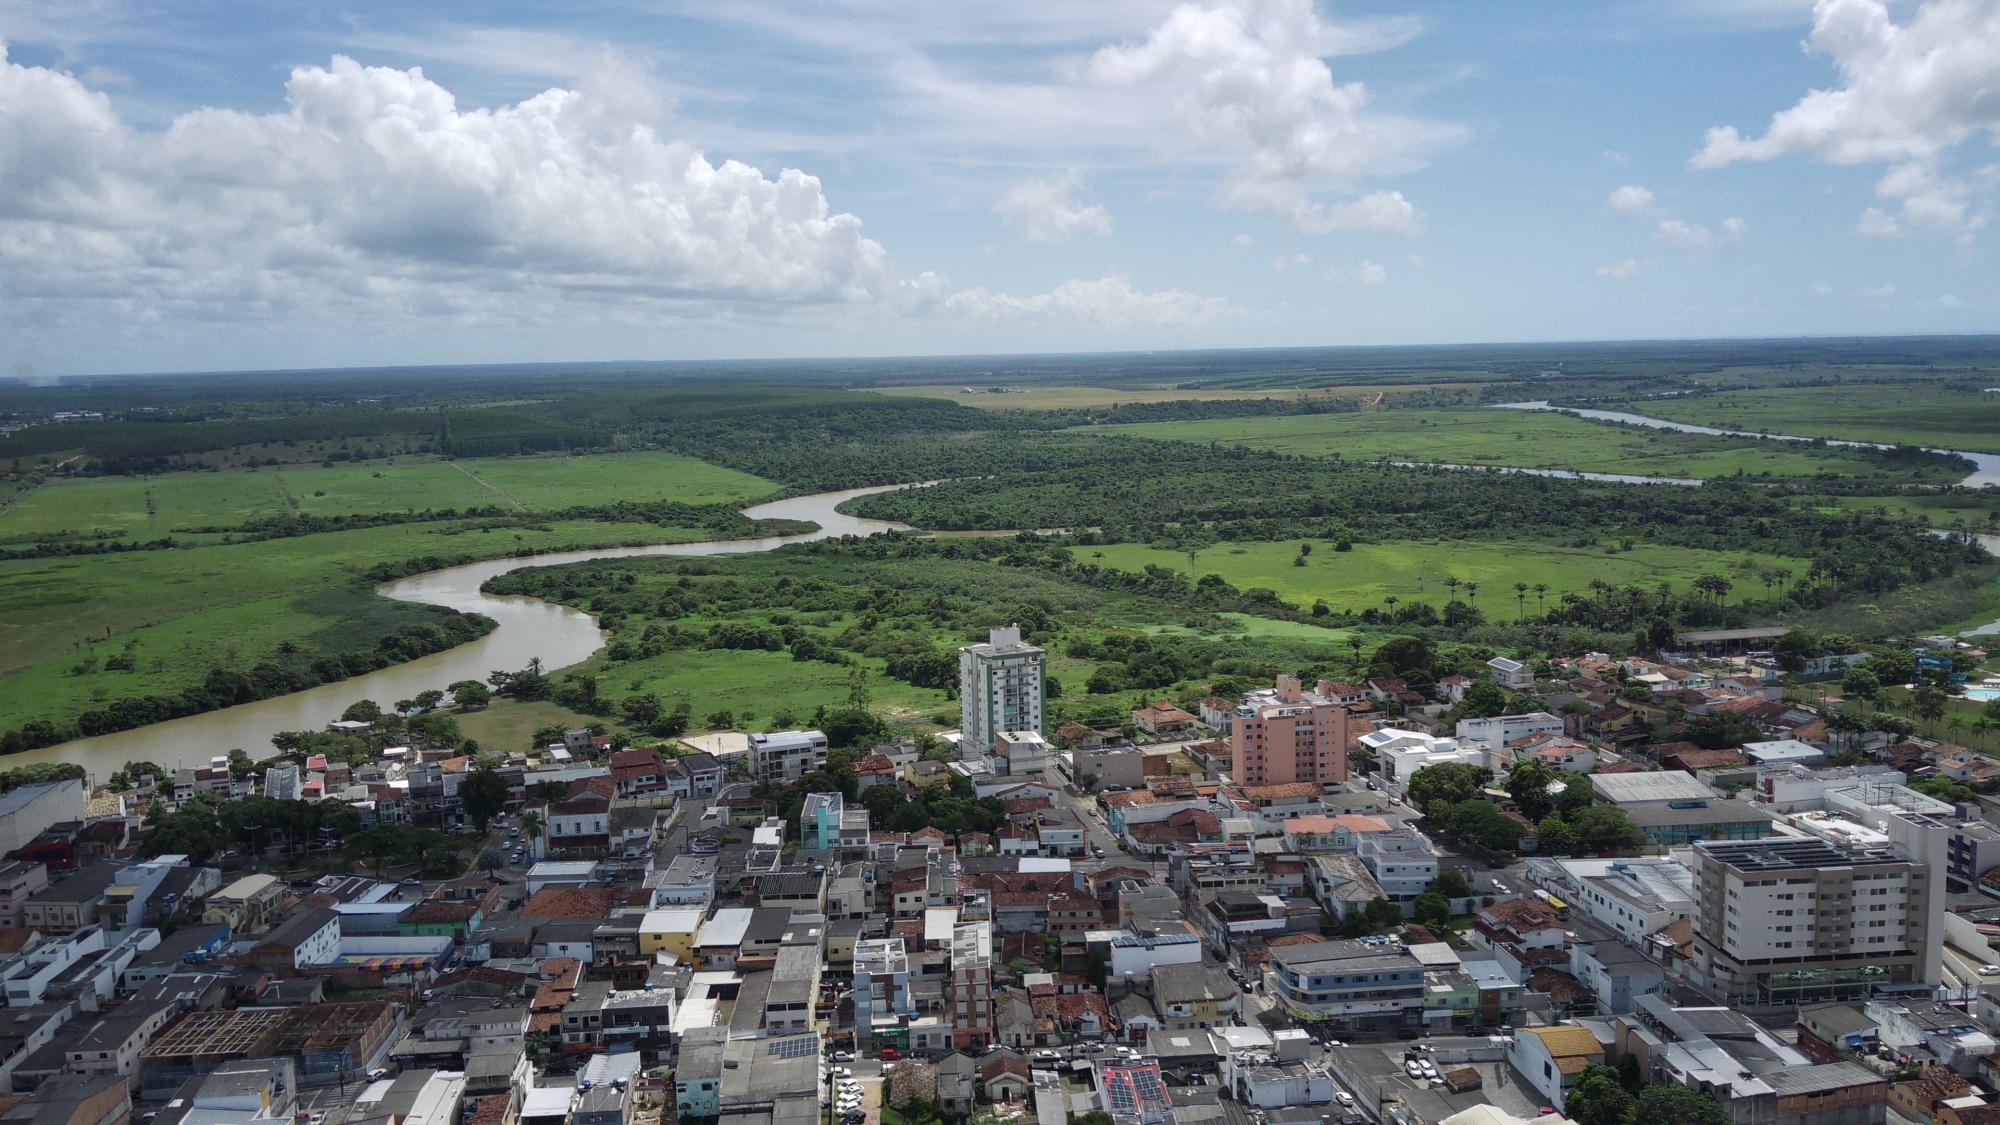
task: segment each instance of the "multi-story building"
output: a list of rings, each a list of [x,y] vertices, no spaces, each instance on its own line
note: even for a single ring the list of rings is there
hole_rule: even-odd
[[[10,928],[20,926],[22,909],[30,898],[48,887],[48,869],[44,863],[23,860],[0,864],[0,927]]]
[[[1427,840],[1412,828],[1404,825],[1392,830],[1366,833],[1356,837],[1356,854],[1389,898],[1396,901],[1411,900],[1422,894],[1439,873],[1438,856]]]
[[[953,927],[949,983],[947,997],[952,1016],[954,1048],[976,1054],[983,1051],[993,1035],[992,988],[992,936],[990,923],[981,921],[959,923]]]
[[[55,823],[84,819],[85,784],[76,778],[43,783],[19,786],[0,795],[0,855],[7,855],[31,841]]]
[[[1298,782],[1339,783],[1347,779],[1349,747],[1349,713],[1329,681],[1322,681],[1309,693],[1296,676],[1279,676],[1275,688],[1248,693],[1235,713],[1230,734],[1232,779],[1240,785],[1253,786]]]
[[[259,873],[243,876],[212,894],[206,904],[203,917],[207,922],[225,922],[237,934],[258,932],[265,928],[270,916],[285,892],[285,884],[272,875]]]
[[[902,938],[860,940],[855,943],[852,983],[856,1045],[865,1048],[881,1035],[916,1013],[911,987],[910,961]]]
[[[1367,944],[1353,939],[1271,947],[1265,979],[1267,993],[1286,1009],[1306,1012],[1325,1020],[1338,1030],[1381,1030],[1417,1025],[1426,1001],[1423,964],[1401,947]]]
[[[1694,971],[1718,996],[1737,1006],[1775,1006],[1865,998],[1887,985],[1937,984],[1942,933],[1933,932],[1931,898],[1938,893],[1930,866],[1883,849],[1868,849],[1810,838],[1776,838],[1753,841],[1702,842],[1693,847],[1696,893],[1694,921]]]
[[[1563,719],[1552,714],[1540,711],[1517,714],[1459,720],[1454,733],[1462,746],[1479,749],[1491,754],[1501,751],[1510,743],[1537,734],[1564,734]]]
[[[1675,858],[1660,856],[1617,859],[1582,859],[1550,861],[1556,869],[1551,886],[1574,910],[1617,934],[1622,940],[1635,944],[1678,920],[1690,917],[1695,906],[1692,870]]]
[[[806,774],[824,768],[829,742],[824,733],[814,730],[777,732],[749,735],[749,754],[752,776],[760,781],[783,784],[798,780]]]
[[[1044,733],[1044,649],[1023,642],[1018,624],[990,630],[988,643],[964,646],[959,649],[961,724],[960,758],[981,758],[991,756],[1003,731]]]

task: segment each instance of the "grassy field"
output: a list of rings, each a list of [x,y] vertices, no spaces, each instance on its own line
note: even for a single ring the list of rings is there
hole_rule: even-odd
[[[1989,523],[2000,510],[2000,496],[1989,492],[1951,492],[1935,494],[1881,495],[1840,495],[1799,498],[1802,504],[1824,511],[1856,511],[1925,519],[1935,526],[1943,527],[1960,520],[1973,529],[2000,530],[1990,527]]]
[[[1461,388],[1465,384],[1432,384],[1424,383],[1325,387],[1208,387],[1136,386],[1114,387],[1067,385],[1043,385],[1007,388],[1004,394],[976,388],[968,392],[964,385],[903,386],[877,388],[883,394],[947,399],[962,405],[986,409],[1038,410],[1103,408],[1115,405],[1186,401],[1207,401],[1241,399],[1359,398],[1372,400],[1384,395],[1406,394],[1447,385]]]
[[[551,702],[541,701],[522,701],[500,698],[483,709],[453,712],[464,735],[477,741],[483,750],[503,753],[536,749],[533,733],[541,727],[559,724],[569,728],[579,728],[598,720]]]
[[[470,459],[452,462],[416,457],[361,462],[165,474],[153,477],[110,477],[57,480],[17,499],[0,512],[0,542],[53,533],[111,533],[139,539],[159,538],[190,527],[233,526],[294,511],[319,517],[497,505],[536,512],[617,500],[671,500],[694,504],[747,501],[771,494],[777,486],[761,478],[672,453],[624,453],[600,455]]]
[[[1831,451],[1777,448],[1748,440],[1632,430],[1554,414],[1474,409],[1279,416],[1097,426],[1089,431],[1159,439],[1223,443],[1295,455],[1559,469],[1650,476],[1708,478],[1733,475],[1808,476],[1824,473],[1853,474],[1876,472],[1876,466],[1859,456]]]
[[[2000,452],[2000,398],[1975,391],[1956,391],[1934,384],[1849,384],[1827,387],[1798,387],[1736,391],[1679,399],[1648,399],[1627,404],[1623,410],[1703,425],[1862,441],[1929,445],[1980,452]]]
[[[1757,582],[1758,568],[1804,571],[1805,563],[1771,556],[1751,556],[1641,544],[1616,554],[1542,543],[1404,541],[1381,544],[1356,544],[1350,552],[1336,552],[1327,544],[1315,542],[1307,567],[1294,566],[1301,540],[1225,543],[1201,550],[1196,557],[1196,575],[1216,574],[1238,588],[1268,587],[1290,602],[1306,607],[1320,598],[1336,609],[1379,607],[1392,595],[1403,604],[1445,605],[1450,590],[1442,581],[1448,576],[1481,584],[1475,601],[1460,588],[1459,598],[1473,601],[1494,619],[1511,620],[1518,607],[1513,583],[1547,583],[1549,599],[1588,591],[1592,579],[1652,588],[1665,581],[1680,589],[1704,573],[1722,574],[1743,587]],[[1073,548],[1079,560],[1132,572],[1157,565],[1186,574],[1189,561],[1184,553],[1134,543]],[[1534,611],[1536,598],[1530,592],[1525,606]]]
[[[691,541],[711,535],[700,529],[561,521],[533,527],[485,528],[469,522],[410,524],[179,550],[0,561],[0,730],[29,718],[67,715],[101,700],[176,690],[198,682],[211,666],[245,666],[272,653],[287,640],[308,647],[345,633],[372,636],[421,618],[422,612],[352,588],[366,567],[421,555],[498,557],[524,549],[549,550],[639,542]],[[96,666],[130,648],[137,666],[133,672],[72,672],[77,665]]]

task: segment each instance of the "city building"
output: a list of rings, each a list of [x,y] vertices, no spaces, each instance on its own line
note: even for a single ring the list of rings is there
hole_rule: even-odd
[[[961,719],[959,758],[968,760],[992,756],[1002,732],[1045,732],[1044,705],[1044,649],[1024,642],[1018,624],[990,630],[988,643],[963,646],[959,650],[959,668]]]
[[[852,982],[855,1037],[858,1046],[866,1047],[881,1039],[894,1039],[907,1019],[917,1014],[911,988],[911,964],[902,938],[860,940],[855,943]]]
[[[1392,830],[1362,834],[1356,837],[1355,855],[1368,869],[1381,888],[1392,901],[1408,901],[1420,895],[1439,874],[1438,856],[1427,839],[1407,824]]]
[[[1563,734],[1565,729],[1561,717],[1538,711],[1516,714],[1459,720],[1454,732],[1460,745],[1492,754],[1500,752],[1510,743],[1538,734]]]
[[[1606,1053],[1604,1047],[1590,1030],[1576,1025],[1557,1025],[1547,1027],[1519,1028],[1512,1034],[1508,1057],[1515,1071],[1540,1093],[1547,1104],[1561,1111],[1567,1093],[1589,1066],[1604,1064]]]
[[[1230,729],[1231,779],[1244,787],[1304,782],[1323,784],[1344,782],[1348,775],[1350,714],[1329,681],[1322,681],[1309,693],[1296,676],[1280,675],[1274,688],[1250,692],[1236,710]]]
[[[1866,849],[1807,837],[1699,843],[1692,850],[1695,877],[1694,972],[1719,996],[1733,1005],[1758,1007],[1862,999],[1888,987],[1937,984],[1942,934],[1931,932],[1931,896],[1938,893],[1930,867],[1883,849]]]
[[[83,820],[85,813],[86,787],[80,778],[18,786],[0,795],[0,856],[9,855],[30,842],[58,822]]]
[[[1590,774],[1590,782],[1599,797],[1618,806],[1645,835],[1648,844],[1671,847],[1702,840],[1743,840],[1770,836],[1776,831],[1772,814],[1764,805],[1727,798],[1693,776],[1676,770]]]
[[[1351,940],[1272,946],[1266,971],[1266,992],[1284,1009],[1306,1013],[1309,1018],[1327,1020],[1333,1028],[1350,1031],[1394,1029],[1418,1024],[1425,1001],[1424,966],[1402,947]]]
[[[1357,740],[1358,745],[1374,754],[1382,782],[1398,796],[1407,793],[1409,783],[1418,771],[1435,765],[1464,764],[1477,767],[1486,765],[1486,752],[1478,746],[1463,746],[1455,739],[1390,727],[1386,727],[1361,735]]]
[[[825,766],[828,744],[826,734],[815,730],[754,733],[749,735],[748,752],[752,775],[757,781],[778,784],[790,783]]]

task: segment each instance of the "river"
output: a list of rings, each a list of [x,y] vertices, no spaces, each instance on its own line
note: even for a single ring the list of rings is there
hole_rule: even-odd
[[[378,587],[379,594],[402,601],[434,604],[490,616],[499,627],[477,640],[400,665],[288,695],[0,758],[0,768],[49,761],[82,764],[100,781],[130,760],[144,760],[167,766],[200,765],[239,746],[257,759],[271,753],[270,736],[282,730],[318,730],[358,699],[371,699],[384,705],[464,679],[484,680],[494,670],[518,670],[538,656],[550,671],[577,663],[601,648],[605,638],[594,618],[584,612],[531,597],[486,595],[480,588],[491,578],[520,568],[629,557],[703,557],[767,552],[792,544],[848,535],[868,536],[907,528],[904,524],[849,516],[836,509],[849,499],[907,486],[894,485],[806,495],[755,505],[742,510],[751,519],[790,519],[818,524],[816,531],[780,536],[564,552],[489,560],[411,576]]]
[[[1821,439],[1808,436],[1725,429],[1678,422],[1625,412],[1554,406],[1545,400],[1494,405],[1496,409],[1560,411],[1591,419],[1711,436],[1762,438],[1781,441],[1804,442],[1822,441],[1829,446],[1883,450],[1894,447],[1885,444],[1835,439]],[[1959,483],[1963,487],[1984,487],[2000,485],[2000,455],[1927,447],[1928,452],[1953,455],[1967,459],[1975,465],[1975,470]]]

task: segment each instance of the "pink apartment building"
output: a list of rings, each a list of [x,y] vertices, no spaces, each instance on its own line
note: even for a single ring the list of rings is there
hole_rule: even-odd
[[[1260,689],[1247,694],[1235,711],[1230,733],[1233,780],[1240,785],[1265,785],[1298,782],[1337,783],[1347,780],[1350,716],[1336,683],[1322,680],[1308,693],[1296,676],[1278,676],[1276,689]]]

